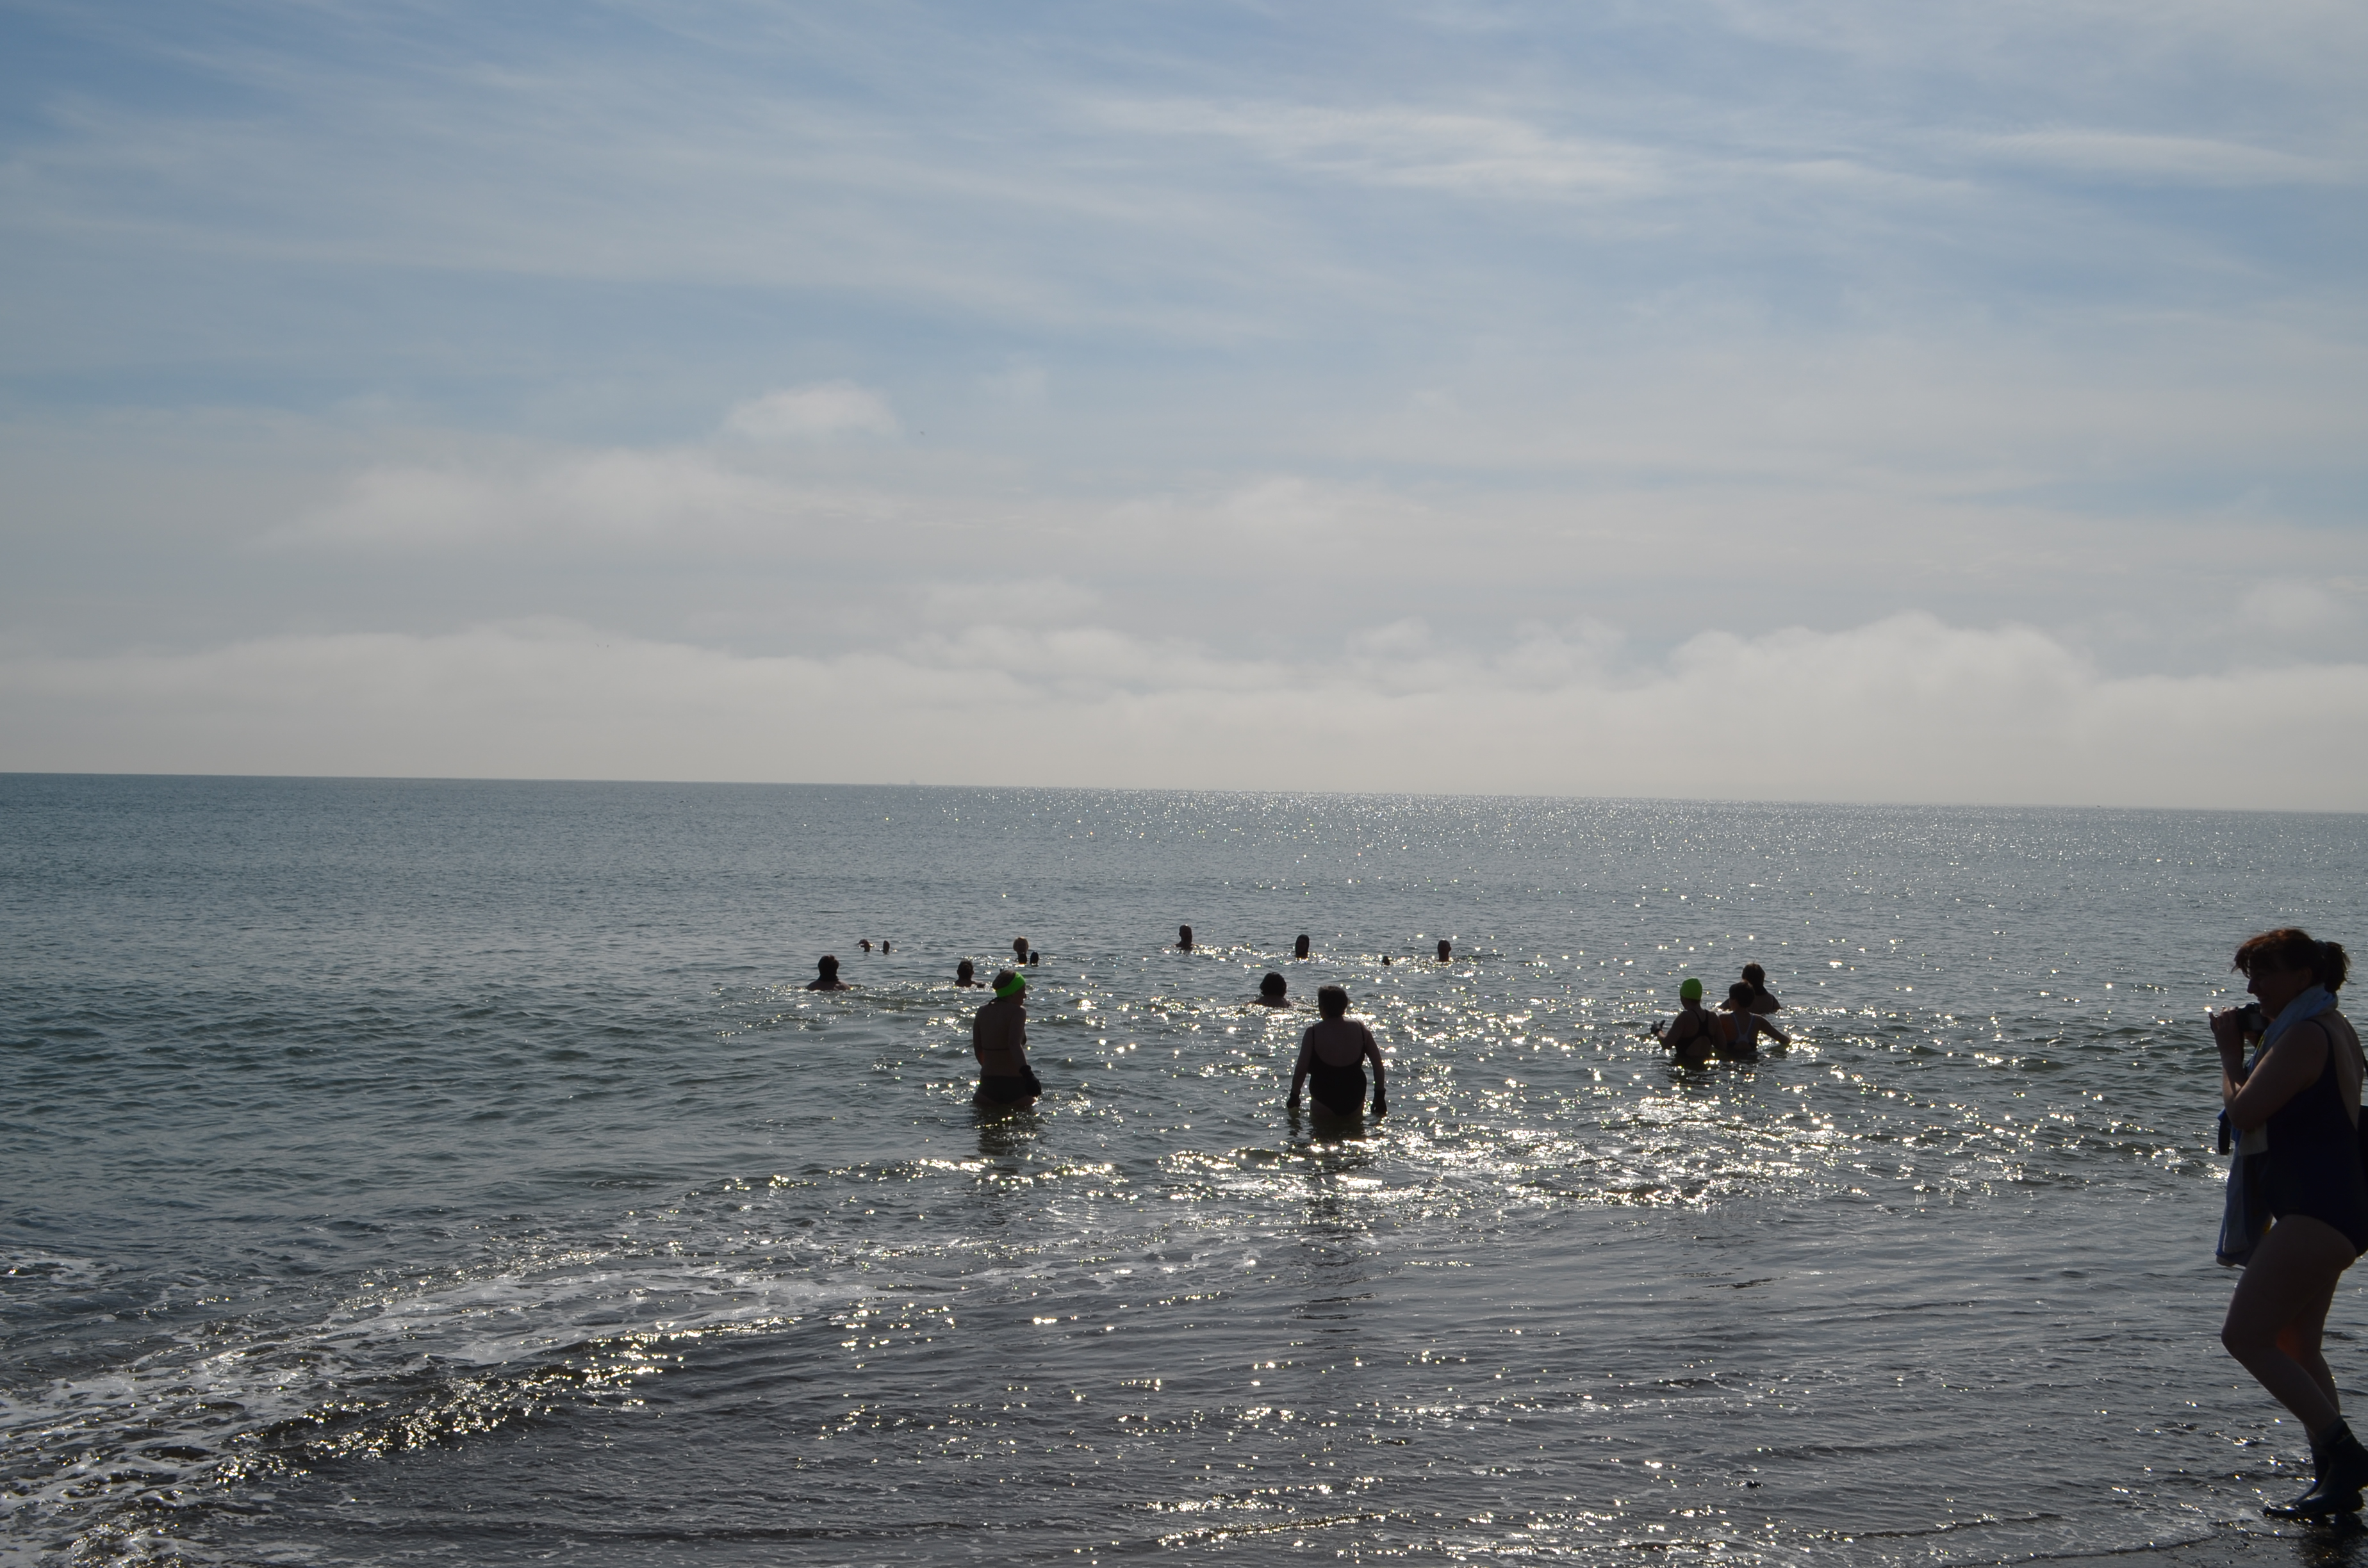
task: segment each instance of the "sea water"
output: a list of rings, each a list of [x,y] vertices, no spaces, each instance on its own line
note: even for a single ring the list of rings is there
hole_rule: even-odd
[[[1514,1556],[1634,1562],[1640,1548],[1753,1563],[1987,1562],[2202,1540],[2299,1484],[2300,1434],[2219,1350],[2214,1061],[2203,1023],[2244,935],[2283,922],[2362,942],[2362,817],[1429,798],[12,776],[0,798],[0,1556],[10,1562],[812,1563]],[[1322,983],[1344,984],[1389,1056],[1391,1115],[1355,1136],[1291,1119],[1281,1101]],[[1755,1064],[1679,1070],[1645,1031],[1690,973],[1719,994],[1752,960],[1765,966],[1793,1043]],[[988,973],[1030,939],[1030,1049],[1047,1092],[1029,1113],[974,1110],[963,956]],[[2330,1321],[2338,1380],[2358,1386],[2368,1304],[2347,1286]],[[1296,1011],[1251,1004],[1269,970],[1285,974]],[[825,951],[858,989],[804,992]]]

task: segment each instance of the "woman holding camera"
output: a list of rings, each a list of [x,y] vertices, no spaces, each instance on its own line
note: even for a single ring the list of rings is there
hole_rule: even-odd
[[[2333,1004],[2349,971],[2344,950],[2290,927],[2254,936],[2237,949],[2232,968],[2247,976],[2264,1044],[2248,1069],[2242,1059],[2250,1008],[2218,1012],[2211,1023],[2223,1064],[2222,1096],[2229,1120],[2245,1132],[2265,1129],[2268,1147],[2248,1165],[2248,1182],[2258,1179],[2273,1221],[2253,1246],[2222,1328],[2223,1346],[2301,1423],[2310,1438],[2316,1476],[2313,1487],[2291,1504],[2264,1509],[2272,1517],[2321,1519],[2359,1511],[2368,1475],[2368,1453],[2341,1419],[2335,1383],[2320,1350],[2324,1323],[2340,1276],[2368,1246],[2368,1176],[2363,1174],[2359,1127],[2362,1080],[2368,1070],[2357,1032]]]

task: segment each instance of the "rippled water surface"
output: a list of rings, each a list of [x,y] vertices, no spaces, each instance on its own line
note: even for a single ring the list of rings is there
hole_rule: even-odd
[[[2292,1486],[2299,1437],[2219,1352],[2211,1054],[2201,1022],[2241,936],[2288,920],[2358,944],[2368,864],[2359,817],[1025,791],[101,778],[0,777],[0,1560],[259,1562],[894,1562],[1416,1557],[1967,1563],[2199,1540]],[[1292,1124],[1281,1099],[1307,1012],[1248,1004],[1270,967],[1301,1002],[1342,983],[1390,1055],[1393,1115],[1359,1138]],[[1676,1071],[1641,1032],[1689,972],[1720,986],[1755,958],[1785,1000],[1795,1043],[1755,1066]],[[962,956],[990,971],[1020,934],[1042,950],[1030,1020],[1042,1106],[999,1119],[973,1111]],[[843,959],[855,993],[803,992],[822,951]],[[2355,1340],[2330,1348],[2347,1385],[2368,1370]],[[2349,1336],[2368,1315],[2347,1289],[2332,1324]]]

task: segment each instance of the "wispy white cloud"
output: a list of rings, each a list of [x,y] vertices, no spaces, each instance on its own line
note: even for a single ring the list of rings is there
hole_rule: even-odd
[[[1221,140],[1286,168],[1374,185],[1425,188],[1476,196],[1612,196],[1644,191],[1659,183],[1660,156],[1638,145],[1560,136],[1516,117],[1401,107],[1333,108],[1289,104],[1185,101],[1111,101],[1099,107],[1099,118],[1111,126],[1137,132]]]
[[[2066,127],[1984,137],[1975,145],[1993,157],[2080,174],[2164,185],[2226,186],[2327,185],[2358,182],[2362,171],[2340,161],[2210,138]]]
[[[734,548],[762,555],[794,546],[804,528],[879,517],[894,509],[882,494],[793,485],[728,464],[705,449],[604,449],[497,463],[376,464],[355,475],[333,501],[261,537],[265,546],[347,546],[446,553],[518,544],[602,544],[626,548],[638,556],[668,550]]]
[[[1835,632],[1701,633],[1661,661],[1629,663],[1598,636],[1532,628],[1513,652],[1485,655],[1409,626],[1382,628],[1326,660],[1255,660],[1102,628],[980,627],[885,652],[746,658],[678,643],[612,638],[568,622],[488,627],[443,637],[355,634],[266,639],[195,653],[0,658],[0,767],[357,774],[1016,783],[1815,799],[2368,809],[2368,665],[2303,664],[2182,678],[2111,676],[2055,639],[2026,627],[1965,628],[1911,614]],[[2240,724],[2280,735],[2287,766],[2263,771],[2253,748],[2229,744]]]
[[[895,437],[902,428],[886,398],[877,392],[841,381],[776,391],[734,406],[725,420],[725,429],[732,434],[757,440],[824,439],[852,435]]]

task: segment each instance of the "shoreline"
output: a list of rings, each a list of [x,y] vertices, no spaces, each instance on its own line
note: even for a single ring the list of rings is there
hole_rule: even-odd
[[[2249,1568],[2274,1562],[2318,1565],[2368,1562],[2368,1525],[2356,1515],[2337,1527],[2233,1522],[2218,1526],[2210,1539],[2172,1546],[2151,1546],[2025,1560],[2072,1562],[2091,1562],[2115,1564],[2119,1568]]]

